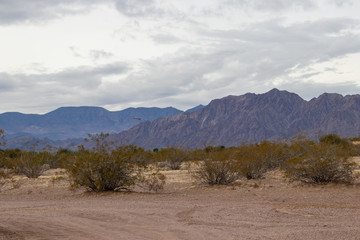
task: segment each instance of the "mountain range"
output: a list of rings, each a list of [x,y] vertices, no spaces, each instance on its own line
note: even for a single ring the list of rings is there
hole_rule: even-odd
[[[49,144],[55,146],[72,147],[82,142],[82,139],[69,139],[78,134],[86,135],[87,133],[104,132],[112,133],[110,137],[114,142],[134,144],[148,149],[178,146],[194,148],[210,145],[236,146],[246,142],[258,142],[264,140],[277,140],[301,134],[314,138],[330,133],[338,134],[343,137],[351,137],[358,136],[360,132],[360,95],[350,95],[344,96],[334,93],[325,93],[308,101],[303,99],[295,93],[275,89],[263,94],[248,93],[240,96],[229,96],[219,99],[212,100],[207,106],[200,105],[185,112],[172,108],[159,109],[153,108],[127,109],[122,112],[110,112],[101,108],[61,108],[45,115],[37,115],[25,116],[31,119],[43,119],[40,125],[34,121],[26,125],[21,122],[26,117],[18,113],[8,113],[0,115],[0,128],[9,129],[19,127],[23,131],[17,133],[17,137],[10,139],[8,147],[20,146],[21,142],[25,139],[30,142],[35,141],[35,137],[41,137],[42,145]],[[50,139],[49,136],[56,137],[63,140]],[[32,136],[23,137],[21,133]],[[142,117],[140,121],[133,118]],[[8,118],[5,121],[4,115]]]
[[[113,133],[117,133],[130,128],[143,121],[151,121],[161,117],[179,114],[183,111],[171,107],[163,108],[130,108],[120,111],[109,111],[100,107],[62,107],[45,114],[26,114],[11,112],[0,114],[0,128],[5,130],[7,138],[11,138],[21,136],[31,136],[37,138],[47,138],[53,140],[63,140],[71,138],[83,138],[90,134],[102,132]]]
[[[275,89],[263,94],[248,93],[240,96],[230,96],[212,101],[205,107],[190,113],[186,112],[176,115],[157,119],[157,120],[144,122],[127,130],[111,136],[117,140],[125,139],[130,143],[138,145],[148,149],[172,146],[179,146],[195,148],[210,145],[236,146],[246,142],[258,142],[264,140],[277,140],[301,134],[314,138],[330,133],[338,134],[343,137],[350,137],[357,136],[360,132],[360,95],[343,96],[339,94],[333,94],[325,93],[318,97],[307,101],[294,93]]]

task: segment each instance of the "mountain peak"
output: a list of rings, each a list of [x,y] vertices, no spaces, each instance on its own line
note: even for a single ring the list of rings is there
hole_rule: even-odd
[[[185,111],[185,112],[190,113],[194,112],[201,109],[205,107],[204,105],[200,104],[196,106]]]

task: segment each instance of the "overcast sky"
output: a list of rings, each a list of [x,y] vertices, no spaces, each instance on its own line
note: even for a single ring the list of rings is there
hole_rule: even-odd
[[[262,93],[274,88],[294,92],[308,100],[325,92],[336,92],[344,95],[360,93],[360,1],[355,0],[166,0],[0,0],[0,112],[45,113],[62,106],[100,106],[112,110],[121,110],[130,107],[150,106],[163,107],[171,106],[184,110],[199,104],[208,104],[210,100],[231,95],[239,95],[249,92]]]

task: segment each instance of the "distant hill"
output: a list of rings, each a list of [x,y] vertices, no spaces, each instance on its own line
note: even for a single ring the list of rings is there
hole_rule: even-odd
[[[26,114],[11,112],[0,114],[0,128],[5,130],[6,135],[8,139],[26,136],[38,138],[47,138],[50,140],[62,140],[72,138],[81,138],[86,137],[88,133],[97,133],[101,132],[112,133],[117,133],[130,128],[144,121],[151,121],[161,117],[175,115],[183,112],[172,107],[164,108],[130,108],[120,111],[116,111],[112,112],[100,107],[62,107],[51,112],[42,115],[38,114]]]
[[[180,114],[142,123],[128,130],[112,136],[116,140],[126,139],[131,143],[150,149],[170,146],[201,147],[205,145],[216,145],[235,146],[245,142],[258,142],[266,139],[275,140],[291,137],[300,133],[315,137],[320,134],[335,133],[345,137],[357,136],[360,132],[360,95],[344,96],[337,94],[324,93],[317,98],[307,101],[293,93],[274,89],[264,94],[255,94],[249,93],[239,96],[231,96],[211,101],[210,104],[194,112],[185,112]]]

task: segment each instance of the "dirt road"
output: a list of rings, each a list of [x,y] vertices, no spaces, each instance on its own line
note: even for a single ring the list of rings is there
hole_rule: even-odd
[[[174,177],[173,171],[169,176],[169,184],[163,193],[147,193],[143,192],[94,194],[78,190],[73,192],[61,184],[39,184],[31,189],[29,185],[0,192],[0,240],[17,239],[125,239],[194,239],[198,240],[227,239],[360,239],[360,187],[339,185],[317,186],[288,185],[280,182],[256,181],[229,187],[214,187],[194,186],[187,182]],[[33,184],[47,179],[33,180]]]

